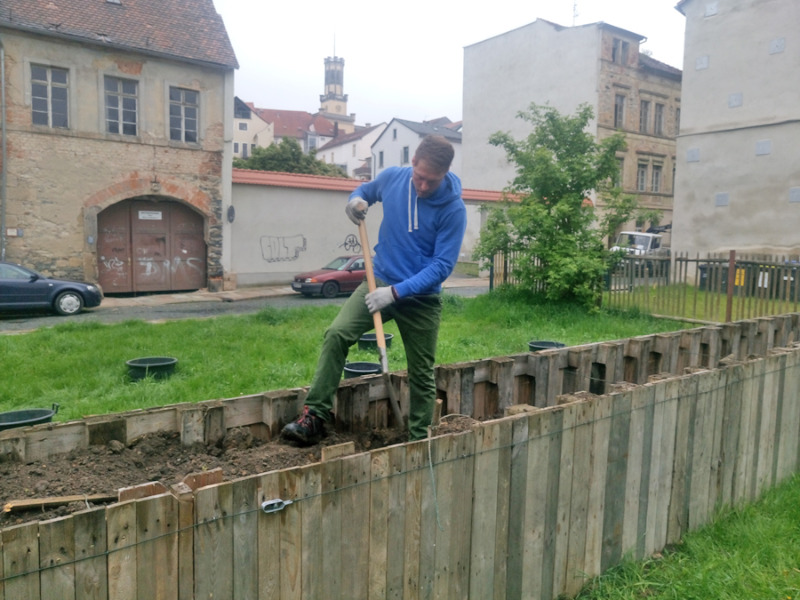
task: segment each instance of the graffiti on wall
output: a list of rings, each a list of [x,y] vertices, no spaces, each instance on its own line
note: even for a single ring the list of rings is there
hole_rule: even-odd
[[[301,252],[304,252],[307,248],[306,237],[302,233],[289,236],[261,236],[260,242],[262,257],[266,262],[295,261],[299,258]]]
[[[353,234],[348,234],[343,243],[339,247],[343,248],[347,253],[357,254],[361,253],[361,245],[357,237]]]

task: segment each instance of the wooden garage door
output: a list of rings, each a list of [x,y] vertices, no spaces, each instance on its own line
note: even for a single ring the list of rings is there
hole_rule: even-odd
[[[98,214],[98,260],[99,282],[105,293],[176,291],[199,289],[206,286],[206,246],[203,235],[204,228],[203,217],[184,205],[174,202],[156,202],[138,199],[117,203]]]

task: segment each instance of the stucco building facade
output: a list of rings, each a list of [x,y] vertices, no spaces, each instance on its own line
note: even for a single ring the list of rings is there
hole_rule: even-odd
[[[158,6],[148,3],[62,1],[55,5],[44,0],[5,0],[0,7],[0,33],[5,61],[4,87],[7,107],[3,122],[7,152],[1,159],[6,182],[2,200],[4,257],[52,275],[100,282],[107,293],[200,288],[223,278],[223,212],[230,203],[231,128],[233,113],[233,74],[237,62],[225,28],[211,0],[163,0]]]
[[[540,19],[533,23],[469,46],[464,50],[463,133],[463,178],[465,187],[492,190],[504,189],[515,177],[514,165],[508,163],[504,151],[489,144],[490,135],[499,131],[509,132],[519,140],[530,134],[530,124],[516,117],[533,103],[553,106],[564,115],[573,114],[581,104],[589,104],[595,116],[589,127],[598,140],[620,131],[626,135],[627,150],[618,154],[620,166],[620,183],[624,193],[635,195],[643,208],[658,210],[662,213],[661,223],[671,223],[676,136],[680,117],[681,71],[639,52],[639,47],[645,36],[603,23],[565,27]]]
[[[685,0],[676,7],[686,16],[683,106],[680,135],[677,146],[676,216],[673,231],[673,245],[691,253],[739,251],[757,254],[800,254],[800,170],[798,160],[800,78],[800,54],[799,50],[800,4],[794,0]]]

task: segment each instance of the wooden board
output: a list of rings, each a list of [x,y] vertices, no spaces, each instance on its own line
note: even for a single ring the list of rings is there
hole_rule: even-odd
[[[2,533],[3,561],[3,573],[6,578],[5,587],[5,600],[33,600],[41,598],[40,592],[39,563],[38,522],[33,522],[4,529]]]
[[[140,597],[159,599],[177,598],[178,593],[178,581],[175,575],[178,571],[177,550],[178,537],[177,533],[178,513],[177,500],[170,493],[136,500],[137,552],[138,575],[137,588]]]
[[[195,522],[194,546],[195,552],[195,597],[200,598],[208,598],[233,600],[233,521],[230,517],[233,509],[233,493],[232,486],[229,482],[201,488],[195,492]]]
[[[113,504],[108,508],[106,514],[107,528],[108,566],[109,580],[108,584],[109,600],[135,600],[139,598],[137,586],[138,560],[136,547],[137,541],[137,514],[135,501]]]
[[[253,476],[231,481],[232,493],[232,511],[231,516],[233,531],[233,599],[256,599],[258,595],[258,523],[260,507],[258,492],[258,478]]]
[[[70,516],[42,522],[39,525],[39,558],[41,593],[43,597],[49,600],[73,600],[75,591],[75,574],[74,519]]]

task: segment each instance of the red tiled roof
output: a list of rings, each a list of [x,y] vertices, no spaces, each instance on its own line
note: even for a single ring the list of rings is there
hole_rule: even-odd
[[[334,132],[334,123],[327,118],[302,111],[257,108],[248,101],[247,105],[263,120],[274,125],[274,137],[287,137],[302,138],[304,132],[310,131],[313,126],[315,132],[323,136],[332,137]]]
[[[228,68],[238,68],[238,63],[222,19],[216,11],[212,0],[55,0],[3,0],[0,4],[0,26],[51,36],[55,36],[117,49],[134,50],[150,54],[161,55]]]

